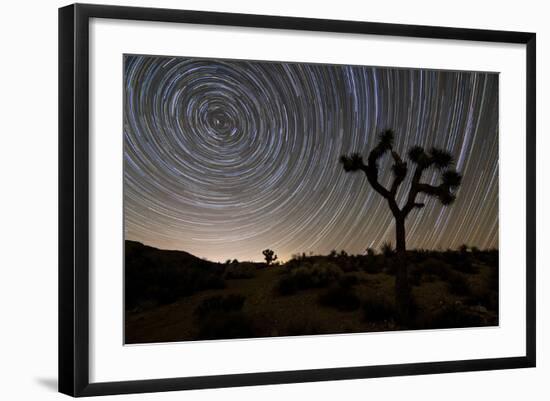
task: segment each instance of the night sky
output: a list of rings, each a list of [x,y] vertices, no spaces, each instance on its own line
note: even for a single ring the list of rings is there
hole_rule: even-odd
[[[414,145],[444,148],[452,153],[463,181],[453,205],[444,208],[435,198],[428,198],[425,208],[412,211],[407,220],[407,248],[447,249],[466,244],[481,248],[498,247],[498,74],[372,67],[146,56],[124,56],[124,209],[126,238],[164,249],[180,249],[216,262],[236,258],[240,260],[263,260],[262,249],[271,248],[285,261],[298,252],[327,254],[333,249],[362,254],[368,246],[377,248],[386,240],[395,244],[393,218],[385,199],[373,190],[362,173],[345,173],[338,161],[340,155],[359,151],[366,158],[380,131],[387,128],[396,130],[395,148],[405,159],[408,148]],[[381,165],[381,182],[388,188],[391,181],[391,156],[385,156]],[[438,184],[438,172],[427,170],[422,181]],[[408,181],[404,181],[398,194],[402,206],[408,191]]]

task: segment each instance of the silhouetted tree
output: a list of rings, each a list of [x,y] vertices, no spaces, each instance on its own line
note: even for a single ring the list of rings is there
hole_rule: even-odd
[[[453,158],[449,152],[436,148],[432,148],[427,151],[420,146],[415,146],[409,149],[408,157],[415,167],[405,204],[400,207],[396,199],[397,191],[406,178],[408,171],[408,164],[393,148],[395,133],[391,130],[385,130],[379,134],[378,144],[369,152],[366,165],[363,161],[361,154],[341,155],[340,160],[346,172],[363,171],[373,189],[386,199],[395,220],[397,265],[395,294],[397,307],[400,319],[407,324],[411,305],[410,298],[410,289],[407,272],[405,221],[410,212],[415,208],[419,209],[425,206],[424,202],[417,201],[417,195],[424,195],[437,198],[444,206],[452,204],[456,198],[454,191],[460,186],[462,177],[453,167]],[[392,168],[393,178],[389,189],[379,182],[379,160],[388,153],[392,156],[393,162]],[[441,173],[440,184],[432,185],[421,181],[423,172],[430,168],[434,168]]]
[[[275,255],[274,251],[270,249],[266,249],[262,251],[262,252],[265,258],[267,267],[268,266],[271,265],[276,259],[277,261],[277,255]]]

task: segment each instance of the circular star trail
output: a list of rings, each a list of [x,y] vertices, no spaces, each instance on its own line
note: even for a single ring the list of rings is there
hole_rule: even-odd
[[[296,253],[309,252],[325,254],[334,249],[356,254],[394,239],[393,218],[385,200],[371,188],[364,175],[345,173],[338,161],[340,155],[360,151],[365,157],[376,142],[376,136],[382,129],[391,128],[396,132],[395,150],[404,156],[412,145],[435,146],[451,151],[464,178],[453,206],[444,207],[434,199],[427,199],[425,208],[411,212],[406,223],[408,248],[446,249],[465,244],[481,248],[498,247],[498,75],[494,73],[437,71],[429,70],[148,56],[124,56],[125,101],[124,108],[124,209],[126,238],[164,249],[178,249],[216,261],[235,258],[242,260],[263,260],[262,249],[272,248],[284,261]],[[381,182],[388,187],[391,180],[390,159],[381,163]],[[425,173],[424,181],[438,184],[436,171]],[[405,199],[408,182],[404,182],[397,194],[402,203]]]

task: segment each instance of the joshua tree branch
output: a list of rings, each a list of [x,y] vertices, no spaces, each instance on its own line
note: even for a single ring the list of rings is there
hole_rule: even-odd
[[[406,177],[408,170],[407,163],[403,162],[399,154],[392,150],[391,153],[393,160],[394,158],[394,163],[392,169],[394,175],[394,179],[389,192],[395,199],[395,196],[399,187]]]
[[[418,183],[417,185],[416,183],[417,193],[424,193],[428,195],[435,196],[439,195],[443,191],[448,192],[448,188],[443,185],[435,186],[429,184],[423,183]]]
[[[356,153],[349,155],[351,156],[344,155],[339,158],[343,166],[345,171],[349,172],[362,171],[366,176],[372,187],[386,199],[389,197],[389,192],[378,180],[378,169],[377,162],[383,153],[377,146],[369,155],[369,162],[366,166],[360,154]]]
[[[362,170],[366,175],[369,182],[373,188],[375,190],[383,196],[384,198],[389,199],[390,193],[378,180],[378,167],[374,165],[374,166],[369,165],[363,167]]]
[[[420,181],[423,171],[428,167],[423,163],[419,163],[416,167],[415,171],[412,178],[411,186],[408,197],[407,202],[403,208],[402,213],[405,218],[414,207],[420,208],[416,202],[416,197],[419,191]],[[422,203],[422,208],[424,205]]]
[[[395,184],[396,186],[396,190],[399,184],[403,181],[404,177],[400,180],[400,182],[396,185],[397,176],[394,180],[394,182],[392,185],[392,190],[388,191],[378,180],[378,169],[375,163],[373,166],[364,166],[363,170],[365,173],[369,182],[373,188],[375,190],[385,198],[388,202],[390,209],[395,216],[402,214],[400,210],[395,199],[395,192],[392,192]]]

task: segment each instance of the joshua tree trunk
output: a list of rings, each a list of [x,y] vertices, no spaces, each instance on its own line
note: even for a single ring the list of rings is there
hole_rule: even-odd
[[[397,262],[396,275],[395,298],[398,315],[400,320],[406,325],[409,323],[410,293],[410,289],[408,279],[405,235],[405,219],[400,216],[395,216],[396,245]]]

